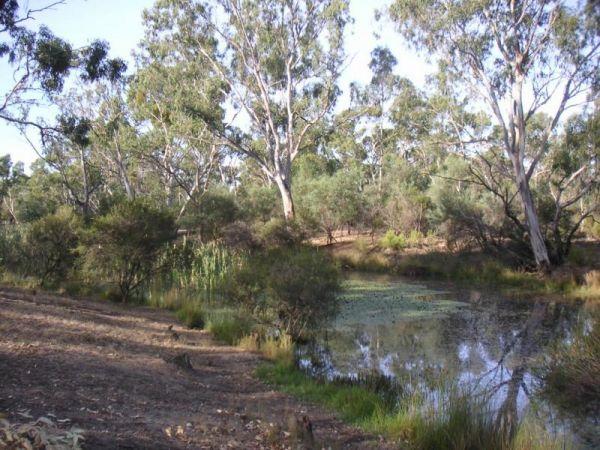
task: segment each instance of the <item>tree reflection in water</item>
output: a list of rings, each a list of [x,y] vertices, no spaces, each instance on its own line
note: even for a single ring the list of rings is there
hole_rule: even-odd
[[[328,332],[328,338],[299,350],[300,364],[315,375],[329,377],[357,377],[375,372],[401,381],[410,380],[422,389],[428,389],[434,399],[440,378],[454,383],[474,395],[484,396],[495,415],[495,425],[510,435],[514,435],[520,420],[535,396],[541,381],[536,375],[536,367],[541,363],[548,346],[559,340],[568,339],[578,319],[578,308],[570,304],[538,300],[533,302],[507,300],[493,296],[463,294],[467,299],[459,311],[405,320],[400,316],[392,322],[389,317],[397,317],[385,310],[378,318],[377,312],[352,318],[345,317],[344,322]]]

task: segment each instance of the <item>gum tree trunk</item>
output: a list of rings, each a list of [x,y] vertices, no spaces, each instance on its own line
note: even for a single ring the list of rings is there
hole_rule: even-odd
[[[290,221],[294,220],[295,216],[295,212],[290,183],[282,176],[280,175],[275,177],[275,182],[278,187],[282,201],[285,221]]]

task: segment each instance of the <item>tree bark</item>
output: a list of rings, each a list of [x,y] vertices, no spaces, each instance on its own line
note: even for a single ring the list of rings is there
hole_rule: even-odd
[[[274,177],[280,193],[283,205],[284,217],[287,222],[291,221],[295,219],[295,212],[294,205],[292,197],[291,188],[289,181],[285,179],[280,175]]]
[[[545,270],[549,270],[550,266],[550,261],[545,241],[541,232],[537,213],[534,204],[529,184],[527,180],[524,172],[521,167],[516,166],[515,171],[519,193],[523,206],[533,254],[538,268]]]
[[[512,110],[509,117],[510,129],[510,145],[508,149],[515,174],[515,179],[524,210],[532,250],[537,267],[543,271],[549,271],[551,265],[546,244],[541,231],[538,216],[534,204],[529,183],[529,178],[524,166],[526,151],[526,120],[523,107],[523,88],[524,76],[519,59],[515,64],[515,71],[513,75],[512,98]]]

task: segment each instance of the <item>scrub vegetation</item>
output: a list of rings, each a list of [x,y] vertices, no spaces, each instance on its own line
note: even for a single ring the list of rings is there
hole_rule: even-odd
[[[534,331],[546,309],[564,301],[575,306],[600,300],[600,186],[599,9],[596,1],[388,0],[375,13],[382,26],[392,28],[409,48],[433,61],[423,84],[399,66],[406,56],[378,42],[360,73],[362,81],[348,83],[344,74],[356,51],[345,40],[353,25],[353,0],[156,0],[140,13],[144,32],[132,53],[133,65],[112,56],[108,42],[90,39],[80,49],[42,25],[48,10],[57,7],[68,17],[68,1],[42,1],[34,10],[25,1],[0,1],[0,59],[10,73],[0,84],[0,121],[19,130],[39,156],[28,168],[8,155],[0,156],[0,284],[89,298],[125,308],[167,309],[195,336],[211,335],[220,343],[261,354],[274,361],[260,368],[257,375],[290,393],[336,410],[346,421],[413,448],[500,449],[551,448],[560,444],[540,422],[492,421],[489,403],[454,385],[445,386],[439,399],[409,382],[372,377],[328,380],[302,373],[296,360],[299,347],[359,316],[364,326],[451,316],[464,305],[435,291],[403,294],[384,281],[344,281],[344,271],[368,271],[496,291],[515,299],[529,298],[534,306],[527,325]],[[597,402],[600,393],[592,375],[598,372],[598,324],[596,314],[579,334],[550,345],[544,381],[562,405]],[[12,422],[2,422],[0,439],[22,439]],[[530,361],[534,347],[522,346],[518,360]],[[169,359],[190,370],[189,354]],[[309,418],[302,418],[304,430],[312,437]],[[527,371],[523,365],[510,368],[519,376]],[[171,327],[173,343],[180,337]]]

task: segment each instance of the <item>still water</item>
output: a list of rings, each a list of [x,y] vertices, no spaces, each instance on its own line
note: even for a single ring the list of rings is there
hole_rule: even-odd
[[[538,395],[541,386],[540,369],[548,355],[550,347],[558,342],[569,342],[576,326],[588,326],[584,310],[572,302],[539,301],[507,299],[493,292],[469,291],[416,283],[388,277],[353,275],[345,283],[340,314],[328,331],[315,344],[298,349],[300,363],[309,373],[324,377],[357,377],[375,372],[406,382],[427,384],[442,378],[489,399],[491,409],[497,413],[521,417],[526,414],[542,415],[550,430],[575,434],[576,442],[585,447],[592,447],[600,442],[598,417],[578,417],[560,410]]]

